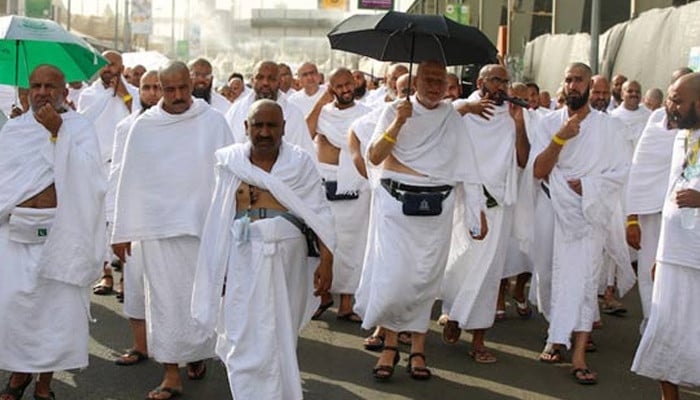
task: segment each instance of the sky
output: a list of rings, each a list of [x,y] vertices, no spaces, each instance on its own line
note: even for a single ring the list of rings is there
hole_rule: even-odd
[[[235,14],[245,17],[250,15],[250,10],[254,8],[273,8],[304,9],[317,9],[318,0],[288,0],[284,1],[278,0],[216,0],[216,8],[221,9],[233,9]],[[100,15],[108,5],[114,11],[116,2],[119,1],[119,12],[122,13],[124,6],[124,0],[71,0],[71,12],[77,14]],[[153,13],[156,14],[170,15],[173,0],[152,0]],[[190,7],[196,7],[197,0],[177,0],[176,5],[176,13],[186,8],[187,1],[190,1]],[[414,0],[394,0],[396,9],[399,10],[405,10]],[[347,0],[352,7],[351,11],[355,11],[357,4],[357,0]],[[68,0],[63,0],[64,4],[67,4]]]

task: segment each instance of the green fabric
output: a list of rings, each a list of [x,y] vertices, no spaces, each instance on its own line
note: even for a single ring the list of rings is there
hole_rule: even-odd
[[[82,39],[66,31],[53,21],[15,16],[0,17],[0,83],[28,88],[28,78],[31,71],[39,65],[49,64],[58,68],[65,74],[67,82],[88,80],[108,62]]]

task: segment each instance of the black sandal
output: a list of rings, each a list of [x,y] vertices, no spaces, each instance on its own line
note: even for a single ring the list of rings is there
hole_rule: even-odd
[[[2,395],[9,396],[13,396],[15,400],[21,399],[26,389],[33,379],[32,375],[28,373],[26,380],[20,385],[14,388],[10,386],[11,377],[6,386],[0,393],[0,397]]]
[[[130,366],[135,365],[143,361],[148,360],[149,356],[146,354],[141,352],[134,349],[129,349],[125,353],[121,355],[115,360],[115,364],[121,366]]]
[[[376,352],[384,350],[384,336],[372,335],[364,339],[364,348],[369,351],[374,351]]]
[[[45,396],[39,396],[35,394],[34,395],[34,400],[55,400],[55,394],[53,391],[49,391],[49,396],[43,397]]]
[[[413,380],[427,380],[431,378],[432,374],[429,368],[425,367],[416,367],[412,366],[411,362],[414,357],[418,357],[422,358],[425,363],[426,359],[424,353],[410,353],[408,360],[407,372]]]
[[[113,293],[114,279],[113,275],[103,275],[100,279],[99,283],[92,288],[93,294],[98,295],[109,295]],[[108,285],[101,282],[106,280],[109,279],[111,283]]]
[[[200,380],[204,378],[206,374],[207,368],[205,360],[201,360],[195,362],[187,363],[187,375],[190,380]]]
[[[395,352],[395,354],[392,365],[379,365],[374,367],[372,371],[374,378],[378,381],[384,382],[389,380],[393,375],[396,366],[400,359],[399,349],[395,346],[384,346],[384,349],[381,351],[391,351]]]

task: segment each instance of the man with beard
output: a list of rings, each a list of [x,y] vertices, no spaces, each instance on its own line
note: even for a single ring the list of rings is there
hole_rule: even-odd
[[[367,247],[361,280],[356,295],[355,311],[363,318],[362,328],[369,329],[379,325],[385,329],[385,346],[372,372],[377,381],[386,381],[390,379],[400,358],[397,346],[397,331],[412,331],[412,344],[407,369],[412,379],[429,380],[432,372],[427,368],[424,348],[433,302],[438,295],[448,255],[455,207],[461,207],[462,234],[483,240],[488,229],[483,211],[483,192],[474,157],[475,151],[458,114],[451,105],[442,101],[447,82],[445,66],[437,61],[423,61],[417,69],[416,96],[408,100],[394,102],[384,107],[367,152],[372,199],[369,233],[373,244]]]
[[[369,95],[369,92],[367,86],[367,80],[364,73],[359,70],[354,70],[352,73],[353,79],[355,84],[355,88],[353,92],[355,101],[360,102],[364,102]]]
[[[311,155],[282,140],[285,125],[281,108],[275,101],[263,99],[252,103],[246,123],[249,141],[224,148],[216,152],[216,185],[206,222],[197,267],[191,313],[205,332],[218,332],[217,353],[226,366],[232,396],[238,400],[301,400],[303,395],[296,350],[299,332],[307,323],[319,303],[317,296],[329,290],[332,279],[332,251],[334,244],[331,210],[320,189],[321,180]],[[309,245],[318,247],[315,255],[309,254]]]
[[[129,263],[124,270],[124,314],[129,318],[129,322],[133,336],[133,346],[115,360],[116,365],[127,366],[134,365],[148,358],[147,344],[146,340],[144,276],[143,265],[137,262],[132,262],[128,259]],[[130,129],[138,117],[144,112],[157,104],[162,96],[162,92],[157,71],[149,71],[142,75],[139,87],[139,97],[141,104],[141,109],[134,112],[119,123],[116,128],[108,185],[106,204],[107,218],[112,228],[114,224],[114,205],[118,179],[121,169],[125,142]]]
[[[368,219],[370,199],[369,185],[355,169],[349,147],[349,128],[354,121],[370,112],[370,108],[354,101],[354,81],[351,71],[345,68],[338,68],[330,74],[330,83],[325,93],[317,102],[306,119],[309,131],[314,133],[320,172],[324,184],[326,196],[330,203],[334,218],[334,225],[337,246],[334,252],[333,271],[333,284],[329,293],[323,293],[320,306],[312,318],[317,319],[333,304],[332,292],[341,295],[337,315],[338,320],[360,323],[362,319],[352,311],[353,297],[359,282],[367,239]]]
[[[205,100],[211,107],[218,111],[223,115],[227,112],[231,104],[227,99],[215,91],[213,87],[213,76],[211,63],[207,60],[203,58],[199,58],[189,62],[190,75],[192,82],[192,97],[199,98]]]
[[[407,67],[402,64],[393,64],[388,69],[384,79],[384,85],[373,93],[374,94],[372,98],[368,99],[368,105],[370,101],[375,106],[383,107],[388,102],[393,102],[398,96],[397,94],[396,83],[399,77],[409,72]]]
[[[110,62],[102,68],[99,73],[100,78],[87,88],[82,91],[77,106],[77,111],[92,121],[96,128],[103,164],[105,177],[109,175],[112,151],[114,140],[115,128],[119,122],[141,107],[138,95],[138,90],[126,82],[122,74],[124,69],[121,54],[115,51],[106,51],[102,55]],[[114,281],[111,268],[108,263],[112,258],[110,249],[105,249],[105,262],[103,276],[93,289],[93,293],[99,295],[110,295],[113,291]]]
[[[622,102],[622,85],[627,81],[627,77],[621,74],[618,74],[613,77],[612,82],[611,96],[609,104],[607,109],[609,112],[617,108]]]
[[[244,143],[248,140],[244,122],[247,117],[249,108],[254,101],[262,99],[268,99],[276,101],[283,109],[286,127],[284,140],[296,145],[307,151],[312,156],[316,154],[311,135],[304,119],[304,114],[292,103],[291,98],[305,93],[301,90],[288,98],[282,95],[279,89],[279,68],[277,63],[270,61],[260,61],[253,69],[253,90],[246,96],[238,99],[230,108],[225,116],[233,134],[234,139],[236,143]]]
[[[29,98],[31,111],[8,121],[0,131],[0,313],[3,323],[0,333],[0,370],[13,371],[6,387],[0,393],[0,399],[19,400],[37,373],[33,399],[52,400],[54,396],[50,387],[54,371],[82,369],[88,366],[89,287],[98,275],[104,253],[105,225],[103,203],[106,183],[93,124],[81,115],[65,107],[66,87],[64,74],[52,65],[42,65],[35,68],[29,76]]]
[[[700,258],[697,251],[700,240],[700,226],[697,222],[700,205],[700,187],[697,161],[700,143],[700,73],[692,73],[682,77],[671,86],[668,99],[669,118],[682,130],[676,137],[674,144],[669,185],[662,212],[661,235],[657,255],[650,317],[633,362],[632,371],[660,381],[663,400],[677,400],[679,396],[679,386],[700,386],[700,333],[697,328],[700,323],[697,310],[697,299],[700,294]]]
[[[589,104],[594,109],[601,112],[607,112],[611,97],[610,90],[610,85],[608,79],[601,75],[596,75],[592,77],[589,98]]]
[[[462,94],[462,86],[459,78],[456,74],[452,73],[447,74],[448,85],[445,94],[445,99],[449,99],[450,101],[454,101],[460,98]]]
[[[178,368],[178,364],[187,363],[187,375],[190,380],[201,380],[206,374],[205,360],[214,355],[215,338],[213,333],[204,336],[189,313],[198,251],[204,223],[214,187],[213,174],[216,150],[232,143],[231,133],[222,115],[200,99],[193,99],[190,72],[183,62],[171,62],[158,72],[163,94],[161,101],[137,118],[129,130],[123,152],[115,197],[114,227],[112,233],[112,248],[121,261],[142,264],[145,276],[145,306],[149,320],[147,326],[148,350],[155,360],[164,365],[164,376],[160,385],[148,394],[148,399],[167,399],[176,397],[182,392],[182,383]]]
[[[309,62],[305,62],[297,69],[297,76],[301,83],[302,89],[290,96],[289,99],[290,103],[295,105],[301,111],[303,116],[307,116],[316,103],[318,99],[322,96],[326,89],[326,85],[321,85],[322,79],[315,64]]]
[[[668,100],[664,107],[653,112],[641,136],[632,160],[626,193],[626,205],[627,209],[626,234],[627,243],[638,252],[637,270],[639,294],[641,299],[643,318],[640,328],[641,334],[647,325],[652,303],[652,286],[651,271],[655,262],[662,219],[662,210],[667,191],[672,160],[674,138],[678,132],[676,121],[672,114],[672,103]],[[679,70],[672,75],[672,84],[681,76],[690,72]]]
[[[128,83],[137,88],[141,87],[140,86],[141,78],[146,71],[146,69],[143,65],[137,64],[136,66],[129,68],[125,70],[125,77]]]
[[[561,346],[569,347],[572,333],[574,337],[571,374],[576,382],[582,384],[597,384],[597,374],[587,368],[585,351],[597,310],[598,279],[604,250],[620,265],[629,265],[629,256],[626,246],[616,246],[618,242],[610,239],[619,225],[609,223],[622,218],[620,206],[621,190],[628,172],[628,162],[624,152],[623,138],[616,134],[620,124],[605,114],[591,111],[588,102],[592,72],[584,63],[573,63],[566,68],[563,88],[567,107],[542,117],[532,141],[534,160],[532,177],[538,180],[542,190],[550,199],[554,213],[553,250],[551,261],[551,293],[548,337],[546,346],[540,357],[540,361],[550,363],[561,362]],[[633,282],[621,292],[633,286]]]
[[[279,90],[286,95],[289,96],[297,92],[292,88],[293,82],[293,76],[290,68],[287,64],[283,63],[278,63],[280,73],[279,78]]]
[[[507,247],[510,240],[513,210],[517,195],[517,179],[518,167],[524,167],[527,162],[529,145],[525,130],[523,111],[520,107],[503,102],[508,88],[509,76],[506,68],[498,64],[490,64],[481,68],[477,82],[477,90],[466,100],[459,100],[452,105],[457,108],[463,102],[487,99],[491,101],[493,114],[488,120],[474,114],[467,114],[461,118],[465,126],[464,132],[468,135],[473,145],[486,200],[486,217],[489,222],[489,235],[483,241],[471,242],[466,248],[452,247],[442,286],[443,314],[439,321],[443,328],[443,340],[449,344],[457,344],[462,329],[470,330],[472,334],[472,348],[469,355],[475,362],[483,364],[496,362],[496,357],[485,347],[485,333],[494,323],[494,310],[503,273]],[[454,234],[464,236],[460,231],[461,221],[455,221]],[[523,97],[526,88],[524,84],[519,84]]]

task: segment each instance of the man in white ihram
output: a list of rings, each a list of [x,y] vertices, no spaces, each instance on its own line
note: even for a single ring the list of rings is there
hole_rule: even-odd
[[[283,141],[284,123],[281,107],[272,100],[259,100],[252,104],[245,124],[250,140],[217,151],[216,187],[202,237],[192,303],[192,315],[200,323],[205,335],[216,330],[218,334],[217,353],[226,365],[232,395],[237,400],[256,400],[263,399],[302,400],[301,380],[296,355],[297,333],[310,319],[320,300],[315,297],[331,288],[333,257],[329,249],[333,247],[334,237],[331,211],[321,188],[321,180],[311,156],[299,148]]]
[[[43,65],[36,68],[29,77],[29,99],[32,111],[8,121],[0,131],[0,311],[4,325],[0,332],[0,370],[13,371],[7,386],[0,393],[0,398],[13,400],[21,398],[36,372],[38,376],[33,399],[50,400],[54,398],[50,388],[53,371],[84,368],[88,365],[89,287],[99,275],[105,244],[104,196],[106,189],[106,177],[103,173],[96,133],[91,122],[65,105],[67,92],[64,75],[55,66]]]

